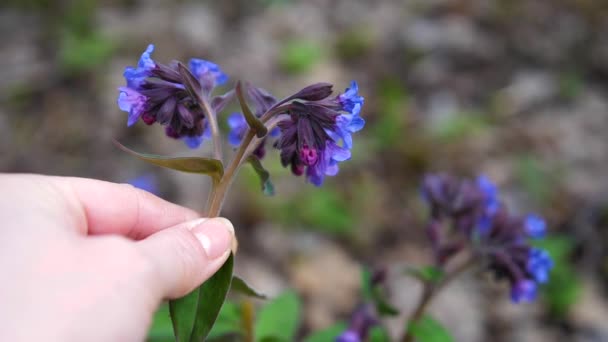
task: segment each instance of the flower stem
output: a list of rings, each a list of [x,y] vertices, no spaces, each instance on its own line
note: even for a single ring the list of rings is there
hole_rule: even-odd
[[[204,97],[197,94],[197,101],[199,105],[203,111],[207,119],[211,130],[214,152],[214,158],[223,163],[222,147],[217,119],[214,112],[209,103]]]
[[[413,322],[418,322],[423,316],[426,310],[435,296],[453,280],[461,274],[472,267],[475,263],[475,259],[471,257],[448,273],[443,279],[436,283],[429,282],[425,282],[421,298],[417,306],[409,320],[410,324]],[[401,341],[404,342],[414,342],[414,336],[412,335],[408,324],[406,327],[406,331]]]
[[[249,298],[245,298],[241,305],[241,324],[244,334],[244,342],[254,342],[254,313],[255,309],[253,303]]]

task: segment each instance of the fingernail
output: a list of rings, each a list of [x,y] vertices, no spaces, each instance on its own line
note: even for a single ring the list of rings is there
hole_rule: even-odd
[[[228,220],[221,218],[212,218],[204,221],[192,229],[192,231],[200,242],[208,258],[211,260],[218,258],[224,255],[231,247],[234,234],[234,229],[232,225]]]

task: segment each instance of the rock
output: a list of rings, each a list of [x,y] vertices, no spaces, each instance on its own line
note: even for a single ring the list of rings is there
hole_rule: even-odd
[[[532,109],[547,102],[557,95],[558,91],[556,79],[549,73],[537,70],[529,70],[527,71],[521,71],[515,74],[509,86],[508,86],[500,92],[501,99],[508,109],[508,114],[521,113]]]
[[[598,286],[598,280],[593,278],[585,278],[582,282],[582,288],[579,300],[574,305],[568,317],[574,325],[578,327],[580,331],[575,341],[608,341],[608,328],[606,325],[606,317],[608,317],[608,304],[602,291]]]
[[[313,330],[326,327],[336,321],[336,313],[343,313],[353,311],[359,299],[360,277],[361,267],[338,246],[328,240],[310,235],[306,237],[301,235],[293,238],[300,247],[296,246],[297,255],[289,268],[289,283],[293,285],[301,295],[308,299],[306,310],[306,321]]]

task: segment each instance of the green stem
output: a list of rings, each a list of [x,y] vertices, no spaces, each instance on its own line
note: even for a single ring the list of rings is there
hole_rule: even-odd
[[[420,300],[416,308],[410,318],[408,322],[418,322],[423,316],[429,305],[439,292],[458,276],[470,268],[475,264],[475,259],[471,256],[467,261],[462,263],[444,277],[438,283],[426,282],[424,284],[423,292]],[[408,325],[406,325],[406,331],[401,341],[404,342],[414,342],[414,336],[412,335]]]

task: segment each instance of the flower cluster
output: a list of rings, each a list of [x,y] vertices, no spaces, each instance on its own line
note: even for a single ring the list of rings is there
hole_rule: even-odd
[[[281,162],[284,167],[290,166],[292,171],[296,175],[306,174],[307,179],[312,183],[318,186],[322,184],[325,176],[335,176],[339,169],[337,163],[350,159],[352,144],[352,134],[362,129],[366,122],[359,116],[364,100],[358,93],[358,85],[354,80],[344,93],[330,99],[331,85],[321,84],[305,88],[290,98],[306,101],[293,101],[287,111],[289,118],[279,123],[281,135],[275,146],[281,150]]]
[[[276,116],[282,120],[274,120],[268,136],[257,142],[251,154],[261,160],[266,155],[266,138],[275,138],[274,146],[280,150],[282,166],[290,166],[295,175],[306,175],[307,180],[319,187],[326,176],[334,176],[339,172],[338,163],[350,159],[352,146],[352,134],[362,129],[365,123],[360,114],[364,99],[358,93],[358,85],[354,80],[344,92],[332,98],[332,84],[317,82],[280,101],[267,91],[245,83],[246,97],[253,104],[255,116],[266,126]],[[155,47],[150,44],[141,57],[136,67],[126,67],[124,74],[127,85],[119,88],[118,104],[121,110],[128,112],[128,126],[134,125],[140,118],[147,125],[158,123],[164,126],[167,136],[184,140],[189,147],[195,148],[212,135],[211,122],[233,97],[235,90],[231,90],[222,96],[210,97],[215,86],[225,84],[228,78],[215,63],[199,59],[191,59],[187,67],[176,61],[166,65],[155,61],[150,57]],[[241,113],[234,113],[227,118],[229,128],[228,141],[234,147],[240,146],[249,127],[248,122]]]
[[[206,100],[215,86],[223,84],[227,81],[227,77],[215,63],[199,59],[190,59],[189,64],[189,71],[181,62],[174,61],[168,65],[159,63],[150,58],[155,46],[149,45],[142,55],[136,67],[126,67],[124,74],[127,85],[119,88],[118,104],[121,110],[128,112],[128,126],[135,124],[140,118],[147,125],[158,123],[165,126],[166,135],[173,138],[183,138],[189,147],[194,148],[198,147],[204,139],[209,137],[207,126],[206,113],[201,105],[201,99]]]
[[[534,213],[524,217],[511,214],[506,206],[501,203],[496,186],[486,176],[481,176],[474,180],[461,180],[445,174],[432,174],[425,177],[422,192],[431,210],[431,217],[427,230],[438,264],[441,266],[447,262],[451,256],[468,247],[478,260],[486,264],[500,278],[509,279],[511,286],[511,298],[513,302],[531,301],[535,299],[538,285],[548,281],[553,262],[546,251],[532,246],[530,240],[544,237],[546,229],[545,221]]]

